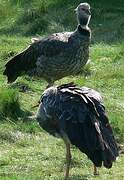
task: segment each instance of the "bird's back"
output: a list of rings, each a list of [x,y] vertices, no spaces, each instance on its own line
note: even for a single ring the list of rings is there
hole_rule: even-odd
[[[53,82],[56,80],[69,75],[72,75],[78,72],[84,64],[88,61],[89,53],[90,32],[88,31],[86,34],[85,30],[81,35],[81,33],[77,28],[77,30],[73,32],[69,32],[57,33],[47,37],[48,38],[40,39],[31,44],[27,49],[13,57],[5,66],[6,66],[6,68],[3,74],[7,76],[11,83],[12,82],[19,76],[23,74],[27,74],[33,76],[35,75],[44,78],[48,82],[52,81]]]
[[[40,106],[37,117],[38,117],[41,126],[48,132],[54,135],[57,133],[61,136],[63,131],[66,134],[71,143],[77,147],[89,157],[96,166],[101,166],[103,161],[104,166],[108,168],[112,167],[112,163],[118,155],[118,151],[114,136],[107,117],[105,113],[105,108],[102,103],[102,99],[99,93],[89,88],[79,88],[72,85],[65,85],[57,88],[50,89],[45,92],[42,98],[42,103]],[[43,118],[43,114],[44,116],[44,121]]]

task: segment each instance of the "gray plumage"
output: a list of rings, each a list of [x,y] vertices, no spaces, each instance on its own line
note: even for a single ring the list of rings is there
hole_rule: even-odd
[[[17,78],[19,76],[26,74],[33,76],[35,75],[44,78],[48,83],[50,87],[54,82],[55,81],[69,75],[73,75],[79,73],[82,67],[87,63],[89,56],[89,47],[91,36],[90,30],[88,26],[88,25],[90,18],[90,8],[89,4],[85,3],[81,3],[76,9],[78,22],[79,23],[75,31],[73,32],[67,32],[57,33],[52,35],[47,38],[41,39],[42,40],[37,40],[35,39],[33,43],[25,50],[14,57],[5,65],[5,70],[3,74],[7,76],[8,80],[8,83],[14,82]]]
[[[66,149],[67,155],[66,153],[67,164],[65,177],[68,177],[69,173],[69,169],[71,158],[70,148],[70,144],[75,145],[79,150],[87,155],[89,159],[93,162],[94,166],[94,173],[96,176],[97,172],[96,166],[101,168],[102,164],[107,168],[111,168],[113,163],[118,155],[118,150],[116,142],[108,119],[101,95],[100,93],[92,89],[85,87],[80,88],[71,83],[70,84],[66,84],[56,87],[51,87],[44,91],[43,95],[41,96],[40,103],[36,117],[41,127],[49,133],[54,136],[59,135],[64,141],[66,145]]]

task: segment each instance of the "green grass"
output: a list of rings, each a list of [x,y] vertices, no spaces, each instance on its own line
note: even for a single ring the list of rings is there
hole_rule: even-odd
[[[58,1],[48,0],[49,1],[35,0],[28,1],[20,0],[12,0],[8,1],[0,0],[0,24],[1,22],[0,33],[1,36],[0,41],[0,98],[0,179],[14,180],[31,179],[63,179],[65,167],[65,147],[63,142],[61,139],[57,139],[49,135],[41,129],[36,121],[27,119],[27,116],[36,113],[37,109],[32,107],[36,105],[41,95],[47,84],[44,80],[26,77],[21,77],[17,79],[16,83],[9,85],[6,84],[6,78],[2,74],[5,64],[11,56],[15,55],[29,45],[31,36],[38,34],[42,35],[65,30],[73,30],[76,25],[75,17],[73,11],[79,1],[62,0]],[[93,34],[91,47],[90,48],[90,56],[91,62],[80,75],[73,77],[66,77],[54,83],[57,85],[72,81],[81,86],[87,86],[96,89],[102,94],[106,108],[115,136],[119,143],[124,144],[124,78],[124,35],[122,30],[124,25],[123,20],[123,1],[96,1],[92,2],[88,1],[93,6],[92,12],[93,12],[91,24]],[[73,159],[70,171],[70,180],[103,179],[115,179],[124,180],[124,156],[121,155],[117,161],[110,170],[103,168],[100,169],[100,176],[94,177],[92,172],[92,163],[87,158],[87,157],[74,147],[72,147],[72,155]],[[26,85],[26,91],[22,93],[22,86]]]
[[[19,115],[20,107],[19,101],[18,98],[18,92],[12,89],[8,90],[10,89],[0,88],[0,111],[1,115],[3,115],[5,117],[11,117],[15,118]]]
[[[35,133],[29,133],[26,131],[18,124],[15,125],[8,122],[1,124],[0,131],[0,140],[1,144],[0,149],[0,179],[5,178],[3,177],[8,177],[8,179],[13,179],[14,177],[18,179],[32,179],[38,177],[44,179],[63,179],[65,168],[64,163],[65,165],[65,147],[63,142],[61,139],[57,139],[49,135],[45,132],[38,128]],[[122,180],[124,176],[123,175],[124,165],[123,167],[124,158],[122,155],[114,164],[112,169],[108,170],[104,168],[99,169],[100,176],[95,178],[93,175],[92,164],[87,158],[87,157],[78,150],[72,146],[71,152],[72,150],[72,157],[73,157],[71,166],[70,171],[70,179],[108,179],[119,178],[119,180]],[[4,131],[6,127],[7,129],[6,134]]]
[[[38,102],[40,96],[47,84],[44,80],[33,79],[31,80],[27,77],[20,77],[14,85],[6,85],[6,78],[1,75],[0,87],[5,89],[4,93],[11,90],[14,92],[18,91],[19,97],[19,101],[22,114],[15,122],[12,117],[8,117],[0,122],[0,139],[1,143],[0,150],[0,175],[1,179],[5,176],[9,179],[22,179],[22,177],[31,179],[32,178],[41,177],[44,179],[63,179],[65,159],[65,149],[64,144],[61,139],[57,139],[49,135],[38,126],[37,122],[28,120],[26,117],[29,113],[35,114],[37,109],[32,107]],[[61,84],[73,81],[79,85],[91,87],[101,92],[105,103],[107,112],[116,137],[119,143],[124,143],[124,127],[123,123],[124,115],[124,94],[123,89],[124,79],[123,77],[124,43],[119,43],[111,45],[99,43],[91,46],[90,50],[91,54],[90,56],[91,62],[86,68],[90,73],[85,78],[84,73],[74,77],[73,76],[62,79],[54,84]],[[88,160],[86,156],[73,147],[72,150],[73,158],[70,173],[70,179],[95,179],[92,173],[92,163]],[[95,178],[96,179],[112,179],[118,177],[123,180],[123,171],[124,157],[120,156],[118,161],[114,165],[112,169],[108,170],[104,168],[100,168],[100,176]],[[6,39],[8,46],[3,45],[1,56],[5,52],[9,52],[9,49],[16,50],[16,53],[21,49],[26,46],[29,41],[28,37],[23,40],[15,37],[4,37]],[[27,88],[27,92],[22,92],[20,87],[24,84]],[[5,58],[3,55],[2,67],[3,67],[8,58],[8,54]],[[3,98],[8,99],[8,94]],[[20,40],[20,45],[17,44]]]
[[[29,1],[25,0],[11,0],[7,1],[3,0],[0,0],[0,25],[1,23],[0,30],[0,35],[18,35],[22,36],[43,35],[48,33],[52,33],[58,31],[70,30],[74,30],[77,24],[75,15],[74,10],[78,4],[83,1],[77,0],[78,1],[72,0],[34,0]],[[90,25],[93,35],[92,42],[108,42],[110,43],[119,41],[123,42],[124,35],[123,10],[124,2],[121,0],[116,1],[116,0],[105,1],[103,0],[99,1],[97,0],[93,1],[87,0],[91,5],[92,17]]]

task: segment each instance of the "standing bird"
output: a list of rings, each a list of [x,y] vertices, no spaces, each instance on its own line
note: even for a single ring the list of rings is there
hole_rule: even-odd
[[[66,84],[56,87],[51,87],[45,90],[42,96],[41,96],[39,108],[37,112],[36,117],[38,121],[40,126],[49,133],[54,136],[58,135],[64,140],[66,147],[66,162],[67,160],[65,178],[69,177],[69,168],[71,160],[70,144],[75,145],[79,150],[87,155],[89,159],[93,162],[94,166],[94,175],[98,174],[96,167],[101,167],[103,163],[106,168],[111,168],[113,163],[118,155],[118,150],[114,136],[107,116],[105,112],[105,108],[102,102],[102,98],[99,92],[89,88],[85,87],[80,88],[75,86],[74,84],[70,83],[71,84]]]
[[[90,10],[90,5],[87,3],[80,3],[76,9],[77,18],[78,22],[78,26],[74,32],[65,32],[53,34],[43,39],[33,39],[33,43],[26,49],[22,52],[13,57],[11,60],[9,60],[5,66],[5,70],[2,75],[6,75],[8,80],[8,83],[12,83],[16,80],[18,76],[25,74],[32,76],[36,75],[37,76],[44,78],[48,83],[48,87],[53,85],[54,81],[58,80],[66,76],[73,75],[79,73],[82,67],[87,63],[89,56],[89,46],[91,37],[91,33],[89,28],[88,26],[90,19],[91,15]]]

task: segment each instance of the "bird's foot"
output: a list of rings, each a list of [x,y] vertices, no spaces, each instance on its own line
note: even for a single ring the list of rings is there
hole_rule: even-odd
[[[65,174],[64,180],[67,180],[69,176],[69,174]]]
[[[94,165],[94,174],[93,172],[94,176],[98,176],[99,174],[97,167]]]
[[[94,176],[99,176],[99,172],[94,172]]]

